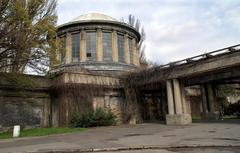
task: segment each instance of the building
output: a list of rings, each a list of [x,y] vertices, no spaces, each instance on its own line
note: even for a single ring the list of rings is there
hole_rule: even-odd
[[[58,31],[58,42],[61,42],[66,50],[58,54],[57,58],[60,63],[56,67],[65,69],[70,68],[83,68],[87,69],[91,71],[96,71],[106,73],[110,72],[111,74],[116,73],[123,72],[136,69],[139,65],[139,54],[137,48],[137,44],[140,39],[140,33],[131,26],[125,23],[119,21],[109,16],[103,14],[97,13],[92,13],[88,14],[82,15],[76,18],[71,21],[61,25],[57,27]]]
[[[218,83],[217,77],[213,81],[211,76],[207,77],[206,71],[210,73],[214,72],[225,73],[217,76],[225,76],[226,64],[232,72],[226,73],[229,80],[235,78],[239,77],[239,60],[235,60],[239,57],[239,50],[228,51],[239,45],[218,50],[227,52],[216,56],[208,56],[216,51],[211,52],[176,62],[147,69],[144,71],[136,71],[140,68],[139,59],[138,43],[141,37],[138,31],[131,26],[106,15],[95,13],[82,15],[67,23],[61,25],[57,27],[57,33],[56,42],[59,48],[56,54],[56,61],[52,62],[52,65],[49,76],[34,76],[28,75],[18,76],[20,80],[27,80],[23,77],[28,77],[27,85],[22,86],[16,85],[18,82],[13,82],[11,78],[17,79],[9,74],[4,74],[0,75],[0,127],[9,127],[13,125],[20,124],[26,126],[37,126],[50,127],[66,126],[74,113],[80,115],[89,110],[93,110],[99,107],[110,110],[117,116],[117,120],[119,124],[126,123],[135,124],[147,120],[159,120],[166,121],[166,124],[180,125],[191,123],[191,109],[193,115],[200,115],[204,118],[216,119],[218,116],[216,90]],[[198,87],[192,88],[186,91],[186,87],[195,85]],[[196,61],[196,57],[202,57]],[[197,71],[201,71],[201,76]]]
[[[139,54],[137,46],[141,36],[138,31],[131,26],[106,15],[98,13],[92,13],[88,14],[82,15],[65,24],[58,26],[57,36],[57,40],[62,47],[57,54],[57,60],[59,63],[53,66],[51,71],[57,83],[53,83],[57,92],[54,96],[55,106],[53,101],[53,107],[56,112],[53,116],[53,125],[58,126],[58,125],[63,126],[67,124],[69,119],[74,112],[80,114],[87,110],[93,108],[101,107],[109,109],[117,116],[118,123],[122,123],[122,104],[125,98],[120,79],[124,73],[138,69],[139,65]]]
[[[33,88],[25,88],[19,91],[9,79],[9,76],[1,78],[0,85],[0,104],[1,108],[0,113],[0,127],[11,126],[15,124],[21,124],[27,126],[66,126],[74,113],[81,114],[91,109],[95,109],[99,107],[111,110],[117,117],[118,124],[125,122],[137,123],[135,117],[124,117],[124,113],[126,106],[123,106],[126,99],[125,93],[121,79],[125,73],[139,69],[139,58],[138,43],[141,37],[138,31],[131,26],[118,20],[106,15],[98,13],[90,13],[78,17],[68,22],[57,27],[57,37],[58,51],[56,55],[56,61],[51,68],[50,73],[51,77],[31,76],[22,76],[27,77],[38,85]]]

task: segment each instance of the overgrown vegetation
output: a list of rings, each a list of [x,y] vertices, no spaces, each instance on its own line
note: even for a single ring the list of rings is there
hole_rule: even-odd
[[[233,116],[237,116],[235,117],[240,118],[240,101],[239,101],[235,103],[228,103],[224,108],[224,115]]]
[[[55,134],[68,133],[73,132],[77,132],[87,130],[84,128],[33,128],[35,129],[31,129],[21,130],[20,135],[20,137],[28,137],[39,136],[43,136]],[[12,138],[12,133],[13,135],[12,129],[6,132],[0,133],[0,139],[5,139]]]
[[[0,0],[0,72],[6,72],[23,73],[27,67],[39,73],[45,73],[50,65],[49,58],[54,64],[54,60],[56,48],[56,43],[55,39],[56,35],[56,29],[55,27],[57,18],[56,13],[56,0]]]
[[[128,17],[127,24],[128,24],[133,27],[140,33],[141,37],[137,45],[139,53],[139,58],[140,66],[143,68],[147,67],[149,64],[149,63],[146,58],[145,51],[145,43],[144,43],[146,39],[146,34],[144,28],[141,24],[140,20],[135,17],[134,15],[130,14]]]
[[[106,126],[115,125],[116,123],[116,116],[109,110],[105,110],[102,108],[97,108],[96,110],[92,110],[92,109],[89,110],[85,113],[80,116],[77,114],[73,114],[73,115],[69,122],[69,126],[72,127],[85,127],[83,128],[89,127]]]
[[[222,96],[222,100],[220,101],[222,106],[223,112],[225,116],[231,116],[235,117],[240,118],[240,100],[238,101],[236,101],[239,97],[240,94],[239,85],[235,84],[226,84],[224,85],[220,85],[218,88],[218,94],[221,98]],[[230,97],[232,97],[236,100],[234,101],[229,101],[231,100],[227,98]]]

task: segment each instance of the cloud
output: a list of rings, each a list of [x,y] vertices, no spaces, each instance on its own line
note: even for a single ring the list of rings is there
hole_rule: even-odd
[[[100,12],[119,19],[123,17],[127,18],[128,14],[132,14],[139,18],[146,32],[147,38],[145,43],[146,45],[146,55],[148,59],[158,63],[165,63],[200,54],[205,52],[240,43],[239,37],[240,33],[240,1],[234,0],[186,0],[113,0],[90,0],[86,1],[82,0],[59,0],[58,11],[59,20],[58,25],[69,21],[77,16],[91,12]]]

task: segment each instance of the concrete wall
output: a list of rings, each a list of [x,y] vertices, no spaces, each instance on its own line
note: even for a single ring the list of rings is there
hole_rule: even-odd
[[[4,76],[4,77],[0,76],[1,79],[0,84],[0,129],[6,127],[10,127],[17,124],[24,126],[36,127],[41,126],[45,127],[50,126],[50,95],[48,91],[45,87],[47,87],[47,83],[48,79],[41,77],[37,77],[32,76],[30,81],[36,80],[41,82],[40,86],[33,87],[36,89],[29,89],[31,88],[26,86],[20,88],[20,85],[13,85],[14,81],[10,79],[11,77]]]

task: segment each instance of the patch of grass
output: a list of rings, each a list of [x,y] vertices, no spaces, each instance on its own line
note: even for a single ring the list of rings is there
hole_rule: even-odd
[[[194,121],[198,121],[202,119],[201,118],[200,116],[192,116],[192,120]]]
[[[224,119],[239,119],[237,116],[227,115],[222,118]]]
[[[20,134],[20,137],[28,137],[39,136],[43,136],[55,134],[68,133],[82,131],[86,130],[86,128],[33,128],[35,129],[22,130]],[[6,132],[0,133],[0,139],[5,139],[12,138],[12,131],[10,131]]]

